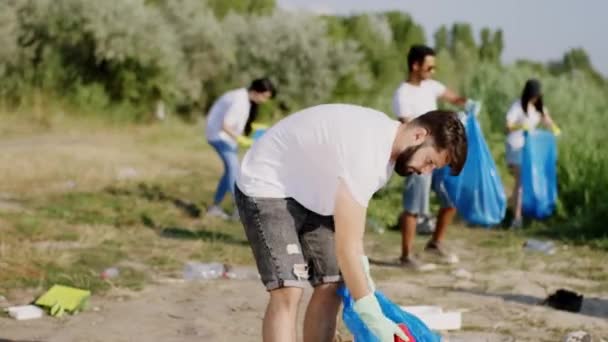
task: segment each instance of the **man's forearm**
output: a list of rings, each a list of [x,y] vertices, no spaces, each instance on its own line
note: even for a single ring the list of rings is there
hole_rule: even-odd
[[[467,98],[465,97],[458,97],[453,104],[458,105],[456,106],[464,107],[467,102]]]
[[[441,97],[442,99],[443,100],[457,106],[464,107],[467,101],[467,98],[460,95],[450,89],[447,89]]]
[[[351,294],[355,300],[364,297],[369,294],[371,290],[368,285],[367,277],[364,271],[361,259],[363,256],[363,247],[341,245],[337,241],[336,246],[336,254],[338,263],[344,279],[345,283]]]

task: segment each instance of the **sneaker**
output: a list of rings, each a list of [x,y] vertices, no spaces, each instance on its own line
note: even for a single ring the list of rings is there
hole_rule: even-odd
[[[216,205],[212,205],[214,206],[209,207],[206,214],[207,216],[220,218],[225,220],[229,219],[229,216],[223,209]]]
[[[432,254],[440,259],[444,262],[448,264],[455,264],[459,262],[458,256],[452,253],[450,253],[443,243],[437,243],[430,240],[425,247],[425,252]]]
[[[409,257],[403,258],[399,260],[401,267],[421,272],[426,272],[435,270],[438,267],[434,264],[430,263],[423,263],[414,258],[410,256]]]
[[[523,222],[521,218],[517,218],[519,219],[513,219],[510,226],[510,229],[518,229],[522,228],[523,224]]]

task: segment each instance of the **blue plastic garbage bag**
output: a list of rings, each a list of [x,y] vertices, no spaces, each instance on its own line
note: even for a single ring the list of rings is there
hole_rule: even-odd
[[[557,196],[557,172],[556,168],[557,158],[557,149],[555,136],[550,132],[543,130],[537,130],[525,134],[525,144],[522,153],[521,175],[522,189],[522,214],[527,217],[531,217],[537,219],[543,219],[552,215],[556,206]]]
[[[404,311],[397,305],[392,302],[380,292],[376,290],[375,295],[385,316],[398,324],[402,323],[406,325],[416,342],[440,342],[442,337],[432,331],[419,319],[415,316]],[[377,342],[379,341],[367,327],[360,318],[353,308],[354,301],[347,288],[343,285],[337,290],[342,299],[344,304],[343,313],[343,319],[346,325],[355,338],[354,342]]]
[[[468,144],[468,153],[464,168],[458,176],[451,176],[449,166],[436,171],[435,177],[439,177],[438,181],[443,180],[443,185],[461,217],[468,223],[483,226],[492,226],[500,223],[506,214],[507,201],[504,189],[493,158],[484,138],[483,133],[475,116],[470,114],[466,117],[465,125]]]
[[[252,134],[252,138],[254,141],[260,139],[266,131],[266,129],[264,128],[260,129],[256,129]]]

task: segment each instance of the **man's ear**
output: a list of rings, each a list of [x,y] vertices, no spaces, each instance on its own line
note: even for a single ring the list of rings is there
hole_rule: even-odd
[[[414,144],[416,144],[417,145],[422,143],[428,136],[428,132],[425,128],[421,127],[415,127],[413,131],[414,139]]]

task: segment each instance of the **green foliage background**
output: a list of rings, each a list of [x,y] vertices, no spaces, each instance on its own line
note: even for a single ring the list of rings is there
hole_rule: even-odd
[[[30,106],[41,96],[86,112],[113,113],[113,118],[130,121],[145,121],[151,117],[153,105],[159,98],[188,121],[200,116],[216,97],[227,89],[246,85],[254,77],[269,75],[279,86],[278,98],[263,110],[275,119],[294,110],[324,102],[350,102],[389,112],[392,93],[406,73],[405,56],[412,43],[427,43],[438,51],[437,79],[464,95],[483,101],[482,125],[503,178],[509,180],[504,163],[504,115],[509,105],[517,98],[526,79],[536,77],[544,83],[547,105],[564,132],[559,143],[559,208],[554,218],[537,230],[569,239],[597,244],[608,248],[608,231],[603,226],[608,214],[608,154],[602,149],[608,125],[603,118],[608,107],[608,82],[591,64],[585,51],[579,48],[566,51],[562,59],[544,64],[522,60],[507,66],[500,61],[504,45],[502,31],[485,28],[477,33],[465,22],[439,28],[433,35],[434,42],[426,42],[423,27],[407,14],[397,11],[346,16],[320,16],[280,11],[273,0],[118,0],[100,1],[78,0],[5,0],[0,3],[0,103],[3,113]],[[401,181],[395,178],[388,188],[377,195],[370,208],[371,215],[384,225],[394,225],[400,208]]]

